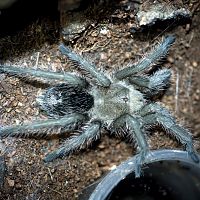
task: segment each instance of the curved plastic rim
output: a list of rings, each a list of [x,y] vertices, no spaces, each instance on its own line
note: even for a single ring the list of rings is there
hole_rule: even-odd
[[[115,169],[108,173],[101,181],[97,186],[91,195],[89,199],[90,200],[105,200],[118,183],[131,173],[134,173],[135,165],[135,156],[129,159],[121,164]],[[167,160],[167,161],[172,160],[181,161],[185,163],[188,163],[195,166],[200,167],[200,163],[196,163],[189,157],[187,152],[178,150],[154,150],[156,151],[152,151],[147,155],[146,159],[145,164],[147,164],[155,162]],[[199,154],[198,157],[200,158]]]

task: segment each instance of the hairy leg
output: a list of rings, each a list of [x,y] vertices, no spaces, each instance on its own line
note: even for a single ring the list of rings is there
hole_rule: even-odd
[[[74,152],[84,148],[85,147],[89,145],[94,141],[100,138],[101,122],[97,121],[91,121],[87,128],[86,126],[85,128],[81,134],[77,136],[77,135],[72,137],[63,144],[62,145],[59,149],[47,155],[45,159],[43,160],[46,162],[50,162],[57,158],[66,156],[71,154]]]
[[[153,75],[149,76],[133,76],[129,78],[130,83],[133,84],[137,87],[144,93],[146,93],[148,97],[154,96],[158,94],[159,94],[160,91],[164,90],[165,87],[169,84],[169,80],[171,76],[171,71],[168,69],[163,69],[154,73]]]
[[[63,45],[65,44],[61,44],[59,47],[60,50],[62,54],[66,56],[76,65],[90,74],[101,86],[105,87],[109,87],[111,83],[111,82],[107,76],[106,78],[106,75],[97,70],[96,66],[92,63],[89,62],[85,59],[79,55],[75,53],[69,48],[65,46]]]
[[[135,139],[139,148],[139,155],[137,155],[136,163],[135,175],[136,177],[140,177],[141,173],[141,167],[145,160],[145,158],[149,150],[149,148],[146,140],[144,130],[143,132],[142,127],[140,121],[136,118],[130,115],[126,114],[125,114],[114,121],[112,127],[113,125],[114,130],[117,130],[122,128],[120,127],[128,126],[128,130],[129,128],[131,130],[129,134],[129,137],[130,135],[131,139]]]
[[[0,65],[0,73],[5,73],[9,75],[20,77],[29,77],[42,78],[46,80],[58,80],[63,81],[68,84],[70,84],[81,87],[82,88],[86,88],[88,85],[87,81],[84,79],[76,75],[70,73],[52,72],[36,69],[24,68],[12,66]],[[41,81],[43,81],[42,79]]]
[[[138,73],[139,72],[145,71],[146,69],[151,67],[154,64],[159,61],[164,57],[165,57],[168,52],[170,47],[175,41],[175,37],[171,36],[168,36],[164,38],[160,45],[157,45],[150,53],[143,57],[143,59],[139,60],[139,62],[135,65],[125,68],[115,73],[115,77],[120,80],[131,76]]]
[[[186,150],[191,157],[195,162],[199,162],[198,155],[197,157],[196,152],[193,146],[193,143],[191,134],[189,131],[177,124],[175,118],[171,116],[171,115],[168,110],[159,105],[154,103],[155,104],[150,104],[146,106],[142,109],[140,114],[142,115],[144,120],[147,125],[158,124],[162,125],[162,126],[165,130],[169,132],[177,138],[180,142],[186,146]]]
[[[60,133],[67,131],[71,131],[77,128],[78,123],[84,123],[87,119],[84,115],[78,114],[71,114],[58,119],[51,119],[38,121],[28,124],[21,125],[17,125],[1,127],[0,130],[0,138],[11,137],[41,137],[39,138],[52,134],[52,130],[55,133]]]

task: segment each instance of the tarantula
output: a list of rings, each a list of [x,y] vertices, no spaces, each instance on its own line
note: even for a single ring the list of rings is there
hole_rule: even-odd
[[[176,123],[169,111],[157,103],[151,101],[152,97],[157,96],[165,87],[169,82],[171,71],[168,69],[160,69],[152,74],[147,73],[153,66],[157,62],[167,55],[170,47],[175,41],[175,36],[167,36],[152,50],[137,63],[124,67],[110,75],[98,70],[95,65],[74,52],[63,44],[59,46],[61,53],[68,57],[74,65],[79,67],[85,74],[86,77],[71,73],[52,72],[11,66],[0,65],[0,72],[11,75],[27,77],[29,76],[38,77],[49,80],[62,80],[64,83],[57,84],[44,91],[37,99],[40,108],[47,113],[50,119],[22,125],[7,126],[0,128],[0,137],[44,136],[52,131],[56,131],[60,134],[70,131],[77,130],[78,134],[73,136],[64,142],[58,149],[53,152],[48,154],[44,160],[48,162],[52,161],[56,158],[66,156],[80,149],[85,148],[94,141],[100,138],[102,128],[107,128],[111,134],[115,134],[136,141],[139,151],[136,161],[136,176],[140,176],[141,167],[145,160],[146,155],[150,150],[146,138],[147,129],[153,125],[158,124],[177,138],[185,146],[188,153],[195,162],[199,162],[198,158],[194,149],[191,134],[185,129]]]

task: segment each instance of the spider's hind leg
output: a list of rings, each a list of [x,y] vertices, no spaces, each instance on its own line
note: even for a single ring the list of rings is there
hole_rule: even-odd
[[[145,134],[143,130],[142,125],[140,120],[128,114],[125,114],[114,121],[112,127],[113,125],[114,130],[118,131],[118,129],[124,128],[124,125],[128,126],[129,130],[130,128],[129,135],[130,139],[132,140],[136,139],[139,149],[139,153],[136,157],[135,170],[135,175],[136,177],[140,177],[141,173],[141,167],[143,163],[144,165],[145,159],[149,151],[149,149],[147,141],[145,137]]]
[[[97,82],[100,85],[104,87],[109,87],[111,83],[110,79],[103,73],[97,69],[95,65],[93,63],[89,62],[81,56],[72,51],[72,50],[63,44],[62,43],[59,47],[60,50],[62,54],[68,57],[74,64],[75,65],[89,73]]]
[[[74,130],[78,128],[76,127],[81,124],[86,122],[88,119],[85,115],[77,114],[70,114],[63,117],[61,117],[57,119],[52,119],[36,121],[34,122],[22,125],[17,125],[0,127],[0,138],[11,137],[37,137],[41,138],[50,135],[54,133],[61,133]]]
[[[162,125],[163,128],[167,131],[174,135],[186,148],[186,150],[194,162],[199,162],[199,159],[193,146],[193,142],[192,139],[191,134],[189,131],[177,124],[174,117],[172,117],[168,110],[159,105],[155,103],[153,104],[149,104],[142,109],[140,114],[143,116],[144,121],[147,125],[158,124]]]
[[[27,68],[18,67],[14,66],[0,65],[0,73],[4,73],[9,75],[14,76],[25,78],[27,77],[30,78],[40,78],[40,81],[46,83],[48,80],[48,82],[55,81],[55,80],[65,82],[65,83],[73,85],[78,86],[81,88],[85,88],[88,87],[88,82],[84,79],[71,73],[64,72],[55,72],[47,71],[39,69]]]
[[[67,156],[73,153],[74,152],[84,148],[89,145],[94,141],[100,138],[101,121],[91,121],[81,134],[77,136],[77,135],[72,137],[68,140],[57,150],[47,155],[45,159],[43,160],[46,162],[50,162],[57,158]]]

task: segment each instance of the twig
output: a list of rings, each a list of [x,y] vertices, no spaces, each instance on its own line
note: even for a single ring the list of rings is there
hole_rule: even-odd
[[[179,73],[177,70],[176,77],[176,85],[175,98],[175,111],[177,114],[179,110],[178,106],[178,102],[179,98],[178,100],[179,92]]]
[[[48,171],[51,179],[53,182],[53,178],[52,174],[50,170],[50,168],[48,168]]]
[[[190,92],[191,92],[192,80],[193,69],[192,67],[189,73],[189,76],[187,84],[187,89],[186,93],[188,100],[188,102],[190,106],[190,112],[192,112],[193,111],[191,103],[191,99]]]
[[[50,190],[55,192],[62,196],[62,193],[54,189],[49,188]]]
[[[36,70],[38,68],[38,64],[39,60],[40,52],[37,52],[37,56],[35,66]]]

